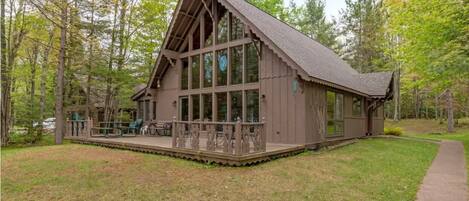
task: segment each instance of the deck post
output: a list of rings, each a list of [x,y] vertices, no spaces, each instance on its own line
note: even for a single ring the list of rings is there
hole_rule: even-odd
[[[67,117],[66,122],[66,131],[65,136],[71,136],[71,130],[70,127],[71,129],[70,122],[70,121]]]
[[[177,146],[177,132],[178,134],[176,127],[176,118],[177,117],[173,116],[172,125],[172,130],[171,135],[172,133],[172,148],[176,148]]]
[[[238,118],[238,119],[235,126],[235,155],[241,155],[242,151],[242,133],[242,126],[240,118]]]

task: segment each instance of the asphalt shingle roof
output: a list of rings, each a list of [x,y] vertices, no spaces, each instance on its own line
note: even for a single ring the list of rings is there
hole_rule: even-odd
[[[326,47],[283,22],[268,14],[247,2],[243,0],[224,0],[241,14],[251,23],[255,26],[282,51],[289,57],[310,76],[331,83],[369,95],[384,96],[388,87],[393,73],[383,73],[361,74],[354,69],[330,49]]]

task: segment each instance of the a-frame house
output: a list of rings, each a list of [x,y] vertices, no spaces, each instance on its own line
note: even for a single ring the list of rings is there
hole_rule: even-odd
[[[194,127],[195,122],[210,122],[206,125],[220,124],[213,130],[230,140],[239,140],[234,137],[225,137],[236,128],[225,128],[221,122],[244,122],[247,126],[251,122],[261,122],[266,142],[271,143],[314,145],[327,142],[383,133],[384,121],[383,103],[392,97],[393,76],[391,72],[360,74],[350,66],[331,50],[282,22],[243,0],[181,0],[177,5],[160,53],[146,87],[131,97],[137,102],[138,118],[143,118],[146,124],[162,121],[177,121],[185,126],[179,128],[177,142],[173,142],[173,146],[179,146],[181,135],[193,135],[190,129],[195,129],[198,137],[206,127],[202,125]],[[209,142],[206,149],[210,149]]]

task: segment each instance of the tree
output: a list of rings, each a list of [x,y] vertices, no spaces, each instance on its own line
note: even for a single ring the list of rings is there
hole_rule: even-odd
[[[2,53],[1,64],[1,89],[2,93],[1,100],[1,115],[0,120],[1,128],[2,146],[8,145],[10,129],[12,109],[11,95],[12,85],[12,77],[11,75],[17,54],[20,47],[26,34],[24,19],[25,13],[25,5],[24,1],[15,2],[14,0],[9,2],[8,28],[5,24],[5,1],[3,0],[1,5],[2,13],[2,30],[1,49]],[[4,30],[8,30],[8,32],[4,34]]]
[[[324,45],[332,49],[337,52],[339,52],[339,44],[337,39],[338,37],[338,33],[336,29],[336,21],[329,22],[326,20],[325,11],[325,2],[322,0],[307,0],[298,26],[301,31],[310,37],[314,39]]]
[[[344,58],[349,61],[352,67],[363,73],[376,71],[383,68],[385,62],[383,52],[384,31],[383,33],[385,19],[383,13],[382,2],[378,0],[346,0],[346,8],[341,11],[341,16],[342,34],[345,36],[346,44],[344,51]]]
[[[250,0],[248,1],[262,10],[279,19],[283,21],[288,21],[289,17],[288,16],[288,11],[284,4],[283,0]]]
[[[66,48],[65,46],[66,44],[68,16],[68,4],[67,0],[62,0],[60,7],[61,12],[60,15],[60,48],[59,52],[57,69],[56,78],[56,85],[55,94],[56,98],[55,103],[55,144],[62,144],[65,126],[64,123],[64,113],[63,109],[64,99],[64,75]]]

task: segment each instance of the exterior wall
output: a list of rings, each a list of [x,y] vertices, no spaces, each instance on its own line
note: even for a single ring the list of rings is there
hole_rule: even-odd
[[[377,117],[375,116],[373,116],[373,135],[385,134],[384,133],[384,106],[381,106],[377,108]]]
[[[160,88],[157,89],[155,96],[153,96],[156,101],[156,121],[165,121],[172,120],[177,114],[177,108],[174,102],[178,100],[179,78],[178,70],[174,67],[169,67],[164,77],[160,82]]]
[[[260,103],[260,116],[265,117],[267,138],[268,142],[278,143],[301,144],[305,143],[305,112],[304,108],[305,102],[305,95],[300,83],[294,84],[296,77],[295,72],[266,46],[262,45],[262,56],[260,64]],[[293,84],[297,86],[295,91]]]
[[[305,105],[306,113],[306,120],[305,124],[306,128],[306,144],[313,144],[325,141],[341,140],[346,139],[361,137],[365,136],[367,131],[367,124],[366,109],[367,105],[365,99],[364,99],[362,104],[363,108],[361,116],[354,116],[352,113],[352,107],[354,94],[346,92],[334,90],[324,86],[313,83],[307,83],[305,85],[306,107]],[[344,133],[342,136],[334,137],[326,137],[325,125],[326,123],[326,110],[327,106],[326,99],[326,94],[327,90],[335,91],[344,95]],[[373,134],[375,135],[383,133],[384,125],[384,107],[382,106],[378,108],[378,117],[373,117]]]

